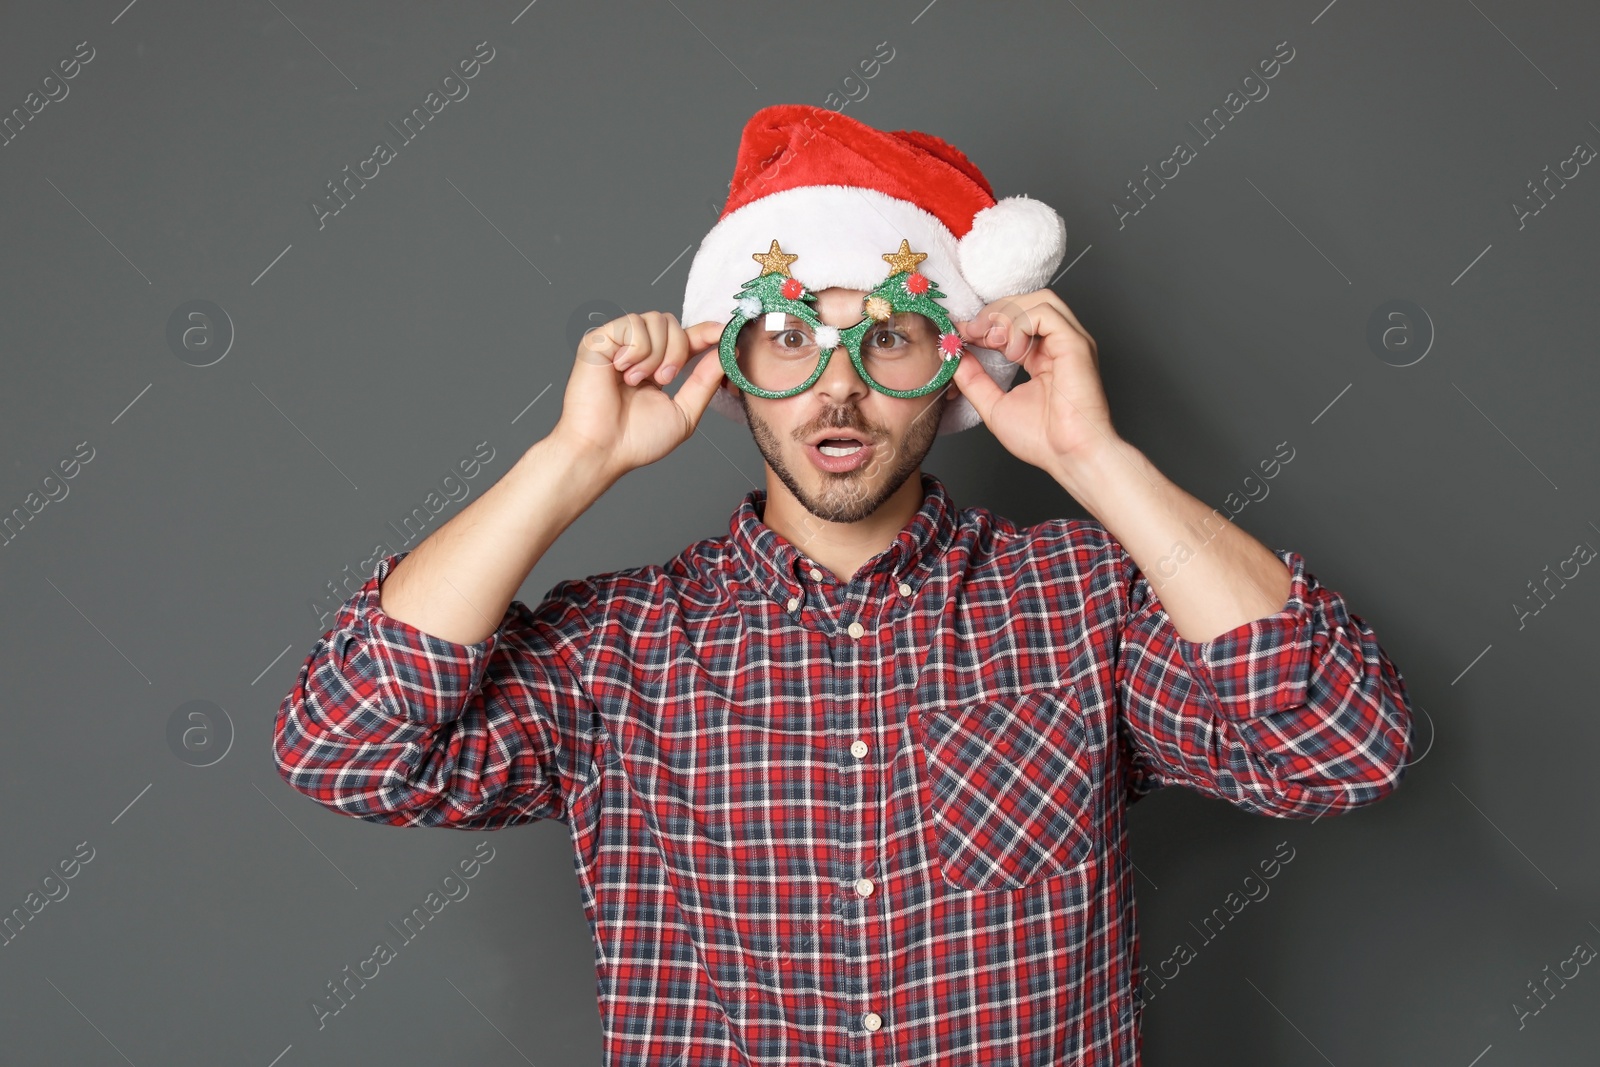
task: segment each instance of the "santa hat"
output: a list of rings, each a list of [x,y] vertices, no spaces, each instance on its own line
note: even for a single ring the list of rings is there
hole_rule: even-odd
[[[789,272],[811,292],[832,287],[871,290],[889,275],[884,256],[908,240],[912,251],[927,253],[919,268],[947,295],[942,302],[952,320],[970,319],[989,301],[1042,288],[1053,275],[1065,252],[1066,227],[1059,215],[1043,202],[1020,195],[997,200],[982,173],[962,152],[936,136],[912,130],[883,132],[828,108],[783,103],[758,110],[743,128],[728,198],[718,220],[700,244],[688,272],[681,322],[730,319],[737,294],[757,269],[751,254],[766,251],[775,238],[785,252],[798,255]],[[965,358],[976,358],[1000,388],[1009,388],[1018,368],[1001,353],[968,343]],[[981,418],[964,395],[947,404],[937,433],[957,432],[977,424]],[[738,401],[719,387],[711,405],[735,421],[746,421]],[[719,358],[714,349],[699,358]]]

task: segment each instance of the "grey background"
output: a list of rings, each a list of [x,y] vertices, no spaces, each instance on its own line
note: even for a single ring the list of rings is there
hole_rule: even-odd
[[[1378,631],[1418,706],[1419,758],[1394,798],[1318,822],[1267,820],[1176,788],[1158,791],[1132,814],[1145,963],[1187,939],[1198,952],[1145,1012],[1150,1064],[1540,1064],[1593,1062],[1600,977],[1585,970],[1520,1026],[1515,1004],[1581,941],[1598,944],[1593,566],[1520,627],[1514,603],[1581,541],[1600,547],[1594,425],[1598,177],[1590,165],[1520,230],[1510,204],[1581,140],[1600,146],[1593,4],[1450,0],[1421,3],[1153,3],[599,4],[113,3],[4,5],[0,112],[9,113],[84,39],[94,57],[0,154],[4,369],[0,382],[0,514],[18,506],[84,440],[95,455],[0,553],[7,741],[0,749],[0,914],[10,913],[83,841],[95,855],[0,954],[0,1062],[38,1064],[597,1063],[601,1046],[590,944],[560,823],[485,835],[379,827],[324,811],[281,783],[270,760],[273,714],[322,628],[312,602],[484,439],[496,456],[470,485],[473,499],[554,425],[583,312],[594,301],[679,312],[689,250],[715,221],[744,119],[771,102],[831,105],[882,129],[921,128],[961,146],[997,188],[1044,199],[1068,221],[1070,266],[1054,285],[1097,340],[1117,428],[1190,493],[1218,506],[1283,440],[1296,456],[1236,521],[1271,547],[1292,547]],[[557,580],[668,559],[692,540],[719,533],[762,467],[748,431],[712,412],[677,453],[620,481],[539,563],[518,596],[533,603]],[[938,442],[926,464],[958,499],[1028,523],[1083,512],[1049,477],[1009,456],[981,426]],[[471,887],[321,1031],[309,1004],[482,841],[496,850]],[[309,204],[483,40],[496,51],[469,89],[320,231]],[[1420,304],[1437,332],[1424,359],[1396,368],[1366,345],[1368,317],[1391,298]],[[225,358],[198,368],[167,344],[168,318],[189,300],[213,300],[235,331]],[[1296,858],[1210,945],[1192,927],[1286,840]],[[1210,145],[1191,131],[1282,40],[1296,56]],[[1197,158],[1120,229],[1110,203],[1184,138]],[[177,709],[198,699],[222,709],[186,742],[168,741]],[[863,83],[856,65],[886,40],[895,57]]]

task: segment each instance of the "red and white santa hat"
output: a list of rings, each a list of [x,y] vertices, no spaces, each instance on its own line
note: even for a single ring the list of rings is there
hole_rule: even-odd
[[[783,103],[758,110],[743,128],[728,198],[717,222],[701,242],[688,272],[681,323],[730,319],[741,286],[760,271],[751,254],[766,251],[775,238],[785,253],[797,254],[789,273],[812,291],[835,287],[872,290],[890,274],[883,255],[899,248],[902,239],[927,256],[919,267],[947,297],[942,302],[952,320],[970,319],[989,301],[1042,288],[1052,277],[1065,253],[1066,227],[1060,216],[1043,202],[1020,195],[997,200],[982,173],[962,152],[938,137],[912,130],[883,132],[828,108]],[[968,343],[965,358],[975,357],[1002,389],[1010,386],[1018,367],[999,352]],[[947,404],[938,433],[965,430],[982,420],[964,395]],[[717,390],[711,405],[735,421],[745,422],[741,406],[723,389]],[[719,358],[714,348],[700,358]]]

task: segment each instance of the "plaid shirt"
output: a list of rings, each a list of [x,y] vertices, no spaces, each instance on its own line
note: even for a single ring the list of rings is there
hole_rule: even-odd
[[[376,823],[490,830],[550,817],[569,826],[583,905],[593,932],[606,1064],[666,1067],[736,1064],[1138,1064],[1138,943],[1126,806],[1158,786],[1178,783],[1264,816],[1307,818],[1376,801],[1399,785],[1411,743],[1411,712],[1402,679],[1368,626],[1284,549],[1293,587],[1285,609],[1198,644],[1180,637],[1130,556],[1096,521],[1055,520],[1022,529],[982,508],[957,509],[940,481],[923,473],[924,503],[890,546],[842,583],[762,522],[765,492],[752,489],[732,515],[728,536],[701,540],[669,562],[558,583],[534,609],[513,601],[493,635],[472,646],[441,640],[383,613],[378,587],[406,551],[385,557],[314,646],[274,723],[277,767],[292,787],[335,811]]]

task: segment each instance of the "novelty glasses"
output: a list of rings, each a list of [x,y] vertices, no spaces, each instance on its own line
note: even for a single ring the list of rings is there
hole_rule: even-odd
[[[842,344],[863,381],[876,391],[895,398],[916,398],[939,390],[952,379],[965,345],[938,299],[945,297],[917,267],[927,254],[912,252],[903,238],[899,252],[883,254],[891,274],[863,298],[863,319],[845,330],[823,324],[812,306],[817,298],[787,268],[799,255],[783,253],[776,239],[768,252],[751,254],[762,266],[761,274],[745,283],[737,299],[737,307],[721,336],[719,352],[726,377],[745,393],[767,399],[785,399],[809,389],[821,377],[834,351]]]

